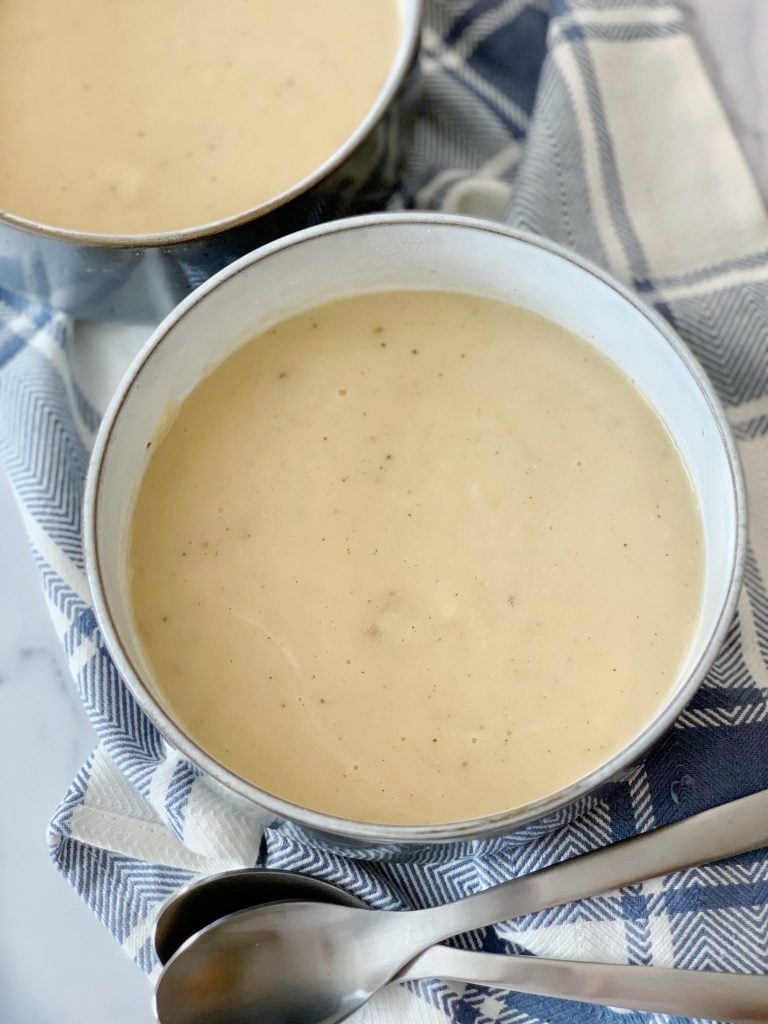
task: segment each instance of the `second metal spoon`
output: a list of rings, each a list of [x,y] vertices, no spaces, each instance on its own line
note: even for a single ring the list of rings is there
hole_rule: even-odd
[[[327,903],[300,902],[280,903],[234,914],[200,932],[177,951],[167,964],[156,993],[156,1013],[162,1024],[235,1024],[256,1019],[283,1024],[333,1024],[346,1018],[434,943],[456,934],[685,868],[768,845],[768,791],[738,800],[661,829],[511,881],[459,901],[426,910],[406,912],[377,911]],[[764,989],[752,1011],[733,1010],[721,1015],[759,1020],[766,1004]],[[736,978],[736,982],[762,980]]]
[[[738,1017],[743,1021],[768,1021],[768,1009],[754,1017],[756,1007],[768,1007],[768,978],[560,960],[466,951],[438,944],[416,958],[392,981],[401,982],[431,977],[511,989],[518,992],[635,1010],[690,1016]],[[333,884],[296,873],[255,869],[227,872],[198,881],[166,902],[157,918],[154,937],[157,955],[164,965],[187,940],[230,914],[275,901],[308,900],[365,908],[366,903]],[[224,1017],[221,1024],[229,1024],[230,1018]]]

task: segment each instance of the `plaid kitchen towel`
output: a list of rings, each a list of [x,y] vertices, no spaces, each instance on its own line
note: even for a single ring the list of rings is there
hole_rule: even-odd
[[[668,318],[707,370],[727,409],[747,474],[751,519],[745,586],[727,642],[700,693],[639,771],[607,800],[556,831],[464,850],[462,857],[433,864],[399,864],[346,859],[317,850],[290,827],[267,828],[263,858],[271,866],[301,870],[338,881],[378,906],[405,907],[452,899],[503,880],[768,786],[768,217],[676,6],[663,0],[433,0],[427,4],[422,58],[425,96],[393,208],[428,207],[503,219],[566,244],[604,266]],[[81,500],[86,464],[101,410],[94,398],[94,361],[84,360],[65,317],[6,294],[0,296],[0,451],[19,501],[50,608],[100,743],[52,820],[51,853],[61,871],[145,972],[156,970],[148,938],[158,901],[199,873],[256,863],[265,822],[250,808],[222,791],[167,747],[127,692],[101,642],[82,569]],[[470,948],[705,969],[768,972],[768,851],[538,914],[462,939]],[[556,1024],[650,1019],[632,1014],[435,981],[388,989],[360,1014],[359,1022]]]

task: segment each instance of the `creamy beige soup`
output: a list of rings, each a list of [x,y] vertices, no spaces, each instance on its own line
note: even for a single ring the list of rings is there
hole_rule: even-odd
[[[544,319],[508,305],[460,294],[407,292],[352,298],[293,318],[251,341],[220,365],[186,400],[154,451],[137,500],[130,554],[134,613],[162,701],[190,736],[224,765],[271,793],[317,810],[378,823],[436,823],[490,814],[538,799],[592,771],[641,731],[668,697],[698,615],[703,573],[700,521],[689,479],[665,428],[631,381],[589,345]]]
[[[53,226],[85,232],[138,234],[168,231],[204,224],[247,210],[295,184],[333,155],[363,120],[383,86],[394,59],[401,25],[396,0],[95,0],[0,0],[0,209]]]

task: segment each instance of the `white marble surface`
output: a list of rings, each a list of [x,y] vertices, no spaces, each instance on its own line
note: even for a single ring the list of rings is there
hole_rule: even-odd
[[[44,835],[48,819],[93,744],[93,735],[77,699],[45,608],[22,528],[6,481],[0,476],[0,791],[0,1021],[4,1024],[78,1024],[89,1022],[116,1024],[149,1024],[151,1017],[148,985],[92,915],[55,872],[48,859]],[[762,189],[768,200],[768,64],[764,56],[768,42],[768,3],[764,0],[684,0],[683,6],[699,42],[705,60]],[[138,336],[132,331],[123,337],[115,369]]]
[[[24,533],[6,479],[0,474],[0,778],[0,1017],[2,1024],[150,1024],[149,988],[142,975],[50,864],[46,843],[47,821],[94,743],[44,604]]]

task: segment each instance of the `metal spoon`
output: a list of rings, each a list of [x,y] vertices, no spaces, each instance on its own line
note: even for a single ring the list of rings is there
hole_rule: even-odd
[[[405,912],[380,911],[308,901],[273,904],[233,914],[193,936],[171,957],[162,975],[154,999],[160,1024],[243,1024],[257,1020],[269,1024],[333,1024],[346,1018],[432,945],[449,936],[679,870],[768,845],[768,791],[727,804],[666,827],[503,884],[454,903],[425,910]],[[725,1004],[718,1016],[765,1021],[768,992],[761,978],[731,978],[746,991],[741,1004]],[[584,996],[590,998],[592,972],[571,963],[564,971],[572,980],[581,969]],[[705,1011],[685,1009],[670,1011],[712,1016],[716,1004],[707,998]],[[710,976],[696,973],[690,993],[701,992],[701,980]],[[548,962],[531,960],[520,973],[530,978],[530,966]],[[720,995],[727,999],[733,995],[733,983]],[[653,997],[660,978],[647,991]],[[497,957],[499,970],[508,957]],[[490,977],[475,979],[490,984]]]
[[[519,992],[636,1010],[693,1016],[738,1016],[743,1020],[768,1021],[768,1010],[758,1017],[746,1017],[768,1004],[768,978],[544,959],[466,951],[440,945],[422,953],[392,980],[401,982],[432,977],[513,989]],[[166,902],[159,913],[154,930],[155,950],[164,965],[186,941],[227,914],[278,901],[309,900],[366,908],[366,903],[337,886],[296,873],[246,868],[213,876],[197,882]],[[229,1024],[231,1018],[225,1009],[220,1024]]]
[[[370,909],[364,901],[332,883],[295,872],[250,868],[218,873],[193,882],[167,899],[158,911],[153,930],[153,941],[156,954],[161,964],[165,964],[187,940],[210,925],[233,913],[276,902],[299,901],[321,902]]]

